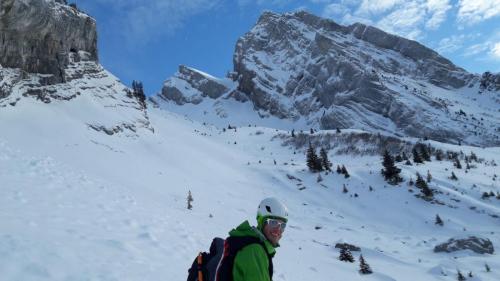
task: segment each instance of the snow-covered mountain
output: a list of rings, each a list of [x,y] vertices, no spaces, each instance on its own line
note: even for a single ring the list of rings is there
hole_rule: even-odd
[[[159,102],[164,101],[164,107],[180,113],[191,112],[191,104],[200,105],[199,111],[206,112],[203,116],[189,115],[203,121],[207,114],[221,117],[220,123],[246,124],[237,121],[242,107],[260,117],[251,121],[260,124],[268,124],[263,119],[274,117],[282,120],[283,128],[307,129],[311,128],[320,129],[353,128],[376,132],[384,131],[401,136],[425,137],[451,143],[467,143],[476,145],[495,146],[499,144],[500,75],[476,75],[466,72],[432,50],[414,41],[386,33],[376,28],[357,23],[349,26],[343,26],[302,11],[283,14],[264,12],[254,27],[237,41],[234,56],[234,71],[225,79],[218,79],[194,70],[197,76],[186,75],[188,67],[181,66],[178,73],[166,81],[160,94],[152,100]],[[234,102],[245,103],[238,106],[234,109]],[[205,85],[199,81],[210,81],[210,85]],[[494,85],[485,88],[485,84]]]
[[[169,86],[180,89],[179,107],[156,98],[148,103],[103,68],[89,50],[64,42],[58,54],[68,58],[66,63],[52,65],[61,71],[54,73],[40,69],[34,72],[24,68],[24,64],[0,68],[0,281],[27,280],[185,280],[189,266],[198,251],[207,250],[213,236],[225,237],[230,229],[246,219],[254,223],[257,204],[263,197],[276,196],[290,208],[290,220],[274,262],[274,281],[328,280],[456,280],[457,270],[475,276],[467,280],[500,280],[498,249],[500,242],[500,193],[497,164],[500,160],[500,147],[483,148],[422,140],[425,148],[431,146],[432,160],[419,165],[410,159],[411,165],[397,164],[405,181],[395,186],[387,184],[380,173],[382,160],[380,152],[387,148],[395,154],[405,152],[409,155],[418,139],[356,129],[328,130],[310,133],[292,132],[278,128],[300,124],[275,117],[260,119],[259,113],[240,101],[248,97],[237,89],[241,85],[231,79],[219,79],[187,67],[181,67],[177,76],[169,81]],[[0,1],[0,24],[5,17],[26,21],[26,17],[10,17],[9,11],[26,11],[9,5],[24,5],[41,8],[31,16],[57,25],[70,14],[94,21],[61,1],[46,0]],[[305,165],[305,153],[309,142],[316,147],[325,147],[334,167],[344,165],[351,177],[333,172],[311,173]],[[482,239],[469,241],[468,250],[435,253],[435,247],[453,238],[464,239],[470,236]],[[415,181],[417,172],[425,177],[429,171],[434,198],[422,198],[420,189],[409,183]],[[348,243],[360,248],[353,253],[357,263],[340,262],[337,243]],[[361,253],[375,272],[371,275],[359,275],[358,262]],[[485,76],[482,88],[494,90],[496,76]],[[188,211],[186,200],[189,190],[194,198],[193,209]],[[438,213],[444,222],[442,226],[433,224]],[[434,160],[438,151],[444,152],[443,160]],[[6,41],[9,46],[24,45],[18,41]],[[181,110],[181,114],[163,110],[170,107]],[[203,123],[182,115],[203,117]],[[457,158],[463,164],[460,170],[454,164]],[[21,33],[15,38],[28,38]],[[451,179],[452,171],[458,180]],[[32,38],[43,38],[31,33]],[[224,126],[212,126],[218,122]]]

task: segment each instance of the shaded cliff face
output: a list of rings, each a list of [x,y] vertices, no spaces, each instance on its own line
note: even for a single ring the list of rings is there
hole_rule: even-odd
[[[63,82],[65,69],[69,62],[69,54],[85,52],[88,58],[97,62],[98,57],[97,50],[97,36],[95,20],[83,13],[65,4],[65,1],[45,0],[1,0],[0,5],[0,66],[12,68],[19,68],[30,73],[53,74],[52,82]]]
[[[197,88],[200,79],[181,70],[164,84],[160,98],[177,105],[198,104],[207,112],[211,109],[218,116],[231,122],[230,112],[235,110],[225,110],[223,105],[236,107],[230,100],[248,104],[247,108],[262,117],[276,118],[287,123],[283,128],[307,129],[312,128],[322,129],[351,128],[375,132],[389,132],[399,136],[424,137],[444,142],[483,145],[498,145],[500,141],[498,83],[495,74],[479,76],[468,73],[434,51],[418,43],[363,24],[344,26],[302,11],[293,13],[277,14],[270,12],[263,13],[254,27],[237,41],[233,58],[234,71],[227,76],[235,82],[223,94],[218,83],[223,80],[206,76],[202,81],[219,81],[205,85],[204,89]],[[217,95],[207,94],[215,90]],[[207,107],[213,101],[213,107]],[[484,95],[478,96],[482,90]]]

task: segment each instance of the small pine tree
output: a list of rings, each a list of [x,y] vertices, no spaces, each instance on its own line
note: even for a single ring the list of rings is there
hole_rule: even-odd
[[[295,131],[293,128],[291,132],[291,137],[295,137]]]
[[[349,178],[350,176],[350,175],[344,165],[342,165],[342,173],[344,174],[345,178]]]
[[[457,169],[462,169],[462,166],[460,160],[458,159],[458,155],[455,159],[455,163],[454,164]]]
[[[320,158],[321,164],[323,169],[327,171],[331,171],[331,168],[332,164],[328,158],[328,156],[326,150],[322,147],[320,151]]]
[[[187,203],[187,209],[191,210],[193,208],[192,204],[191,204],[194,200],[192,196],[191,191],[188,192]]]
[[[431,161],[430,155],[428,151],[427,147],[421,144],[420,147],[420,153],[422,157],[423,160],[426,161]]]
[[[437,161],[442,161],[443,157],[443,151],[441,149],[437,149],[439,150],[436,150],[435,157]]]
[[[472,271],[469,271],[468,276],[468,277],[472,278],[473,276]]]
[[[353,263],[354,262],[354,258],[352,254],[349,249],[348,249],[344,247],[340,250],[339,260],[342,261]]]
[[[430,183],[432,179],[432,174],[431,176],[429,169],[427,172],[427,183]]]
[[[455,180],[455,181],[458,180],[458,179],[452,170],[450,179]]]
[[[383,163],[384,168],[382,171],[382,173],[386,181],[390,184],[395,185],[402,181],[402,178],[398,175],[401,171],[401,169],[397,168],[395,165],[392,157],[387,150],[385,150],[383,158]]]
[[[348,193],[348,188],[347,190],[345,183],[343,186],[343,193]]]
[[[442,220],[439,215],[436,215],[435,222],[436,226],[437,225],[443,226],[444,224]]]
[[[432,197],[433,196],[433,192],[432,191],[428,186],[426,182],[418,172],[416,173],[417,177],[415,185],[419,188],[424,195],[424,196],[428,197]]]
[[[412,166],[412,164],[410,160],[406,160],[405,165],[410,166]]]
[[[314,134],[314,131],[312,127],[310,130],[310,133],[311,135]]]
[[[313,172],[318,172],[322,170],[321,163],[321,162],[315,151],[315,150],[311,143],[309,143],[309,148],[308,148],[306,156],[307,160],[307,165],[310,171]]]
[[[405,152],[403,150],[402,154],[402,158],[404,161],[409,160]]]
[[[360,261],[360,268],[359,272],[362,274],[369,274],[373,273],[373,272],[370,267],[366,262],[363,256],[361,254],[359,259]]]
[[[395,162],[399,162],[398,163],[403,161],[403,159],[401,155],[399,153],[397,156],[396,154],[395,160],[394,158]]]
[[[413,162],[416,163],[423,163],[423,161],[419,153],[415,147],[412,150],[413,158]]]
[[[490,272],[491,270],[488,264],[486,262],[485,264],[485,268],[486,272]]]
[[[342,172],[342,170],[340,166],[338,165],[337,164],[337,169],[336,170],[338,174],[341,174]]]
[[[337,126],[336,131],[336,133],[341,133],[341,131]]]
[[[460,271],[461,270],[457,270],[457,280],[460,281],[465,281],[466,279]]]
[[[489,193],[487,192],[483,192],[482,197],[481,197],[484,201],[484,199],[488,199],[489,197]]]

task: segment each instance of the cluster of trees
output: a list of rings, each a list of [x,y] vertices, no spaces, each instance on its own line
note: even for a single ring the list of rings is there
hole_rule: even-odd
[[[311,145],[313,144],[309,143],[309,147],[307,151],[306,156],[307,165],[310,171],[312,172],[331,171],[332,164],[328,158],[327,151],[323,148],[320,149],[320,155],[318,156],[315,151],[315,148]]]
[[[497,192],[496,196],[495,193],[492,191],[489,192],[483,192],[481,199],[482,197],[483,201],[484,199],[488,199],[490,197],[496,197],[496,199],[500,200],[500,192]]]
[[[127,94],[128,97],[137,99],[137,100],[143,109],[146,109],[146,98],[142,82],[133,80],[132,83],[132,91],[128,90],[129,89],[126,90]]]
[[[349,249],[343,247],[340,251],[339,260],[346,262],[354,263],[355,261],[353,256]],[[361,254],[359,259],[360,263],[360,267],[359,272],[362,274],[369,274],[373,273],[372,269],[371,268],[362,255]]]

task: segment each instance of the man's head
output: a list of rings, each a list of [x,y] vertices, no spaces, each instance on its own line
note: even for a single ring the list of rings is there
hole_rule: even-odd
[[[279,241],[281,238],[287,222],[288,220],[288,211],[286,206],[280,202],[275,198],[267,198],[262,200],[258,207],[257,216],[258,229],[262,231],[266,238],[275,246],[279,245]]]

